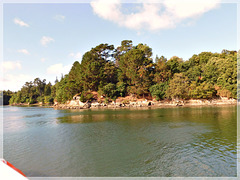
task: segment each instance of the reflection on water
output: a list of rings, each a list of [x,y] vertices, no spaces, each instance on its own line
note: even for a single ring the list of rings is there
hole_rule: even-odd
[[[133,176],[190,176],[194,177],[201,176],[236,176],[237,159],[236,146],[236,106],[227,106],[225,107],[209,107],[150,109],[131,110],[127,109],[109,110],[55,110],[50,108],[30,107],[4,107],[4,157],[30,176],[100,176],[119,176],[124,177]]]
[[[31,115],[27,115],[22,118],[31,118],[38,117],[45,116],[45,114],[35,114]]]

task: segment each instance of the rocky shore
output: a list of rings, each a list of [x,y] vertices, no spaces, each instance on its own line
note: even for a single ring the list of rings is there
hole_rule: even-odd
[[[221,99],[201,100],[197,99],[185,100],[163,101],[159,101],[151,100],[153,101],[147,100],[143,100],[125,101],[127,100],[122,101],[118,101],[107,103],[102,102],[100,103],[96,101],[94,102],[87,102],[83,103],[79,100],[75,99],[75,100],[68,101],[67,103],[63,104],[58,104],[56,101],[55,103],[52,107],[59,109],[87,109],[92,108],[90,109],[103,108],[128,108],[149,107],[173,107],[180,106],[178,107],[185,106],[201,106],[222,105],[237,105],[237,101],[236,99],[232,99],[220,98]]]

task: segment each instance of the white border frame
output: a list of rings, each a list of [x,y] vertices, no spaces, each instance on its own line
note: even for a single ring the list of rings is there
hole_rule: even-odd
[[[240,164],[239,166],[240,160],[240,132],[238,131],[240,128],[239,115],[238,110],[240,113],[240,105],[239,107],[237,103],[237,177],[29,177],[30,180],[97,180],[113,179],[120,180],[124,180],[129,179],[136,180],[140,179],[141,180],[145,179],[147,180],[151,179],[155,180],[160,179],[175,179],[179,180],[188,179],[188,180],[203,179],[220,180],[225,179],[239,179],[240,177]],[[0,46],[0,63],[4,62],[3,61],[3,4],[6,3],[42,3],[40,4],[47,3],[51,4],[58,3],[89,3],[92,1],[90,0],[52,0],[50,3],[49,0],[2,0],[0,3],[0,32],[1,36],[0,41],[1,39]],[[218,3],[233,3],[237,5],[237,51],[240,51],[240,1],[238,0],[222,0]],[[3,158],[3,109],[1,106],[0,109],[0,158]],[[137,3],[146,2],[146,0],[122,0],[122,3]],[[160,3],[164,0],[148,0],[148,2],[153,3]],[[0,69],[0,78],[3,78],[3,71],[1,66]],[[183,1],[187,3],[187,2],[191,2],[191,0],[181,0],[181,2]],[[2,89],[2,84],[0,84],[0,89]],[[240,73],[240,70],[237,68],[238,73]],[[210,0],[206,0],[206,1],[210,2],[212,1]],[[238,55],[238,60],[240,57],[240,55]]]

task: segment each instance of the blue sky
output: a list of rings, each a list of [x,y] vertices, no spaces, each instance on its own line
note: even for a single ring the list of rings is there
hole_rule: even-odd
[[[223,49],[237,50],[237,4],[224,3],[220,4],[213,0],[213,3],[199,4],[185,4],[178,5],[169,3],[161,4],[121,4],[119,0],[114,0],[115,4],[113,3],[101,4],[101,0],[92,3],[62,4],[13,4],[4,4],[3,9],[3,51],[4,55],[2,64],[4,76],[1,80],[3,83],[3,89],[9,89],[14,91],[19,90],[26,81],[32,81],[37,77],[44,79],[53,83],[56,77],[60,78],[62,74],[68,73],[75,60],[81,61],[82,54],[101,43],[113,44],[115,47],[119,46],[122,40],[132,40],[134,45],[141,43],[146,44],[152,48],[153,52],[153,57],[162,55],[169,59],[173,56],[177,56],[187,60],[193,55],[204,51],[219,52]]]

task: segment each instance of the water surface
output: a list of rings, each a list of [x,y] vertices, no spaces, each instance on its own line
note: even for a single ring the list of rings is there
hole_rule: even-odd
[[[189,177],[206,176],[237,176],[237,156],[236,144],[237,126],[237,113],[236,106],[208,107],[186,107],[155,109],[150,109],[87,110],[55,110],[51,108],[35,107],[11,107],[4,107],[4,139],[3,143],[4,147],[4,158],[23,171],[27,176],[48,177],[83,177],[92,176],[97,177],[110,176],[133,177],[140,176],[157,177],[161,176],[165,177],[178,176]]]

